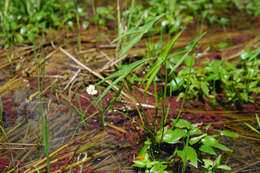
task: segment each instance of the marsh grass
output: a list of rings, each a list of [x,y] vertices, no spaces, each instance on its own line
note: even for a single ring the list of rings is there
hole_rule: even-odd
[[[48,120],[47,115],[47,110],[44,111],[43,107],[42,94],[43,90],[44,91],[45,73],[45,61],[43,62],[43,66],[41,71],[40,69],[39,62],[39,58],[37,54],[37,49],[36,42],[34,37],[33,35],[32,40],[34,48],[33,49],[34,57],[34,61],[36,66],[36,70],[38,87],[38,97],[39,115],[39,123],[41,120],[42,131],[42,135],[44,147],[44,151],[46,156],[47,168],[48,173],[50,172],[50,156],[49,158],[50,151],[49,146],[50,148],[49,139]]]

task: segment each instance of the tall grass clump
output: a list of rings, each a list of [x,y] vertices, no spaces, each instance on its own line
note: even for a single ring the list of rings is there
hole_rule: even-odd
[[[201,38],[206,34],[204,33],[195,39],[188,45],[182,49],[171,53],[171,51],[182,32],[176,34],[164,47],[161,51],[154,52],[150,51],[149,55],[157,55],[155,56],[146,56],[130,64],[124,64],[119,67],[116,72],[96,84],[100,85],[109,79],[113,82],[104,91],[97,100],[97,105],[101,100],[114,86],[119,85],[124,86],[123,90],[130,93],[127,97],[135,107],[138,114],[139,121],[124,112],[118,111],[132,121],[133,124],[145,130],[146,139],[144,146],[140,151],[134,162],[134,166],[150,172],[167,172],[167,167],[171,165],[176,168],[177,172],[184,172],[188,166],[198,167],[202,167],[201,152],[211,155],[216,155],[215,148],[225,151],[232,151],[220,143],[215,135],[208,135],[207,130],[210,126],[206,127],[206,132],[202,132],[199,127],[200,123],[192,124],[185,120],[181,119],[181,114],[187,94],[189,90],[189,86],[186,87],[180,110],[176,118],[171,120],[173,126],[168,126],[169,118],[169,114],[170,106],[166,104],[167,97],[173,93],[170,87],[170,93],[168,85],[171,80],[176,80],[176,69],[182,65],[185,60],[188,70],[187,81],[191,81],[191,73],[195,55],[191,55],[192,51]],[[141,27],[133,28],[118,36],[114,41],[126,40],[121,46],[119,53],[119,57],[123,56],[136,44],[141,40],[144,35],[153,29],[153,25],[165,15],[163,14],[152,19]],[[135,94],[134,85],[131,79],[131,74],[140,72],[139,70],[146,64],[150,64],[151,67],[143,78],[141,83],[144,88],[144,98],[146,97],[150,88],[153,87],[153,91],[155,103],[155,114],[147,113],[142,103],[141,99]],[[218,157],[218,164],[208,164],[214,162],[204,159],[204,170],[208,171],[214,167],[214,169],[221,168],[219,169],[231,170],[227,165],[220,165],[221,157]],[[171,147],[170,155],[167,159],[161,160],[160,156],[166,145]],[[237,135],[228,131],[223,131],[222,135],[233,137],[237,137]],[[161,30],[161,38],[159,47],[163,48],[162,39],[163,30]],[[153,43],[146,43],[152,48]],[[156,86],[162,85],[161,90]],[[163,76],[159,81],[158,76]],[[164,70],[164,74],[160,73]]]
[[[33,42],[33,46],[34,60],[36,67],[37,80],[38,88],[38,97],[39,115],[39,122],[41,121],[42,132],[42,136],[44,148],[45,155],[47,159],[47,167],[48,173],[50,172],[50,160],[49,155],[50,151],[49,146],[50,146],[49,141],[49,135],[48,124],[47,111],[44,111],[43,107],[42,94],[44,90],[45,74],[45,61],[43,61],[43,64],[42,71],[39,64],[39,58],[37,54],[37,47],[35,39],[35,37],[33,36],[31,41]]]

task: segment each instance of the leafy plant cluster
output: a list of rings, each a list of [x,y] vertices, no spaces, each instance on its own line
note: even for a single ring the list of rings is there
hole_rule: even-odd
[[[249,102],[254,103],[255,97],[260,94],[260,80],[259,76],[260,72],[259,68],[260,66],[260,62],[258,56],[260,53],[260,49],[254,50],[245,49],[247,50],[243,50],[239,57],[239,62],[235,65],[232,63],[219,60],[214,60],[210,62],[204,62],[205,67],[194,67],[191,73],[189,75],[189,70],[188,66],[184,67],[178,72],[176,76],[173,76],[168,85],[170,86],[172,90],[176,92],[180,92],[179,97],[183,96],[185,88],[189,87],[189,92],[188,94],[191,99],[198,98],[202,98],[205,96],[211,98],[214,103],[216,101],[215,98],[219,93],[225,93],[229,103],[240,104],[247,103]],[[188,85],[187,75],[193,76],[191,78],[190,85]],[[195,64],[192,62],[188,59],[186,59],[186,64]]]
[[[90,21],[103,27],[105,27],[107,23],[108,20],[115,20],[115,18],[113,14],[114,12],[114,8],[111,6],[100,6],[102,7],[97,7],[96,10],[96,15],[95,15],[92,17],[90,17]]]
[[[244,0],[238,0],[234,1],[234,2],[239,9],[242,10],[246,11],[249,14],[253,16],[260,16],[260,1],[256,0],[252,0],[248,1]]]
[[[124,16],[126,17],[133,13],[132,16],[134,23],[131,24],[134,26],[139,25],[145,23],[153,18],[158,15],[165,14],[165,15],[161,21],[162,26],[168,29],[169,33],[173,33],[182,29],[195,20],[201,23],[215,24],[226,25],[229,21],[228,17],[224,17],[223,13],[229,11],[231,7],[247,11],[251,15],[259,16],[259,1],[256,0],[252,1],[241,1],[241,2],[230,0],[168,0],[149,0],[146,5],[139,4],[129,9],[124,12]],[[146,8],[147,4],[149,6]]]
[[[172,119],[172,126],[167,125],[168,116],[170,107],[166,103],[168,85],[167,84],[170,78],[178,79],[174,75],[177,68],[185,61],[189,64],[187,67],[188,71],[188,75],[184,77],[190,84],[192,79],[192,67],[191,63],[195,57],[190,55],[193,49],[201,38],[206,34],[201,35],[184,48],[171,54],[170,51],[181,34],[180,32],[166,44],[165,48],[158,52],[154,52],[151,45],[150,55],[154,54],[158,56],[146,57],[130,64],[121,66],[116,72],[98,83],[97,86],[107,80],[112,80],[112,83],[106,88],[97,101],[96,105],[113,86],[118,85],[124,86],[125,91],[129,91],[132,96],[128,96],[130,101],[135,105],[138,113],[139,120],[135,119],[124,112],[118,111],[132,121],[138,128],[144,129],[146,136],[146,143],[137,156],[133,165],[151,173],[155,172],[166,173],[168,168],[177,168],[178,172],[185,172],[185,168],[192,166],[203,169],[206,172],[214,172],[217,168],[231,170],[228,166],[220,164],[221,156],[218,156],[216,160],[212,161],[201,153],[216,155],[215,149],[226,151],[232,151],[220,143],[216,135],[209,135],[200,129],[200,124],[192,124],[187,121],[180,118],[185,99],[182,100],[182,104],[176,119]],[[147,113],[141,103],[140,99],[136,96],[132,86],[133,83],[131,74],[141,68],[145,64],[150,64],[151,68],[147,72],[141,81],[144,86],[144,98],[150,86],[154,86],[155,108],[155,114]],[[121,49],[118,55],[121,57],[142,38],[145,33],[152,30],[152,26],[164,15],[161,15],[151,20],[146,24],[141,27],[133,28],[115,39],[115,41],[129,37],[130,40],[128,46]],[[237,135],[228,131],[224,131],[220,134],[232,137],[237,137]],[[158,92],[157,83],[164,81],[164,86],[161,90],[161,93]],[[158,76],[160,76],[162,67],[166,69],[164,74],[162,80],[158,81]],[[187,90],[183,93],[186,98],[188,94]],[[163,152],[170,153],[165,158]]]
[[[18,44],[22,43],[27,39],[31,41],[33,36],[39,34],[43,34],[47,32],[49,28],[61,29],[62,27],[66,25],[73,28],[73,22],[77,16],[81,16],[85,15],[85,14],[82,8],[77,7],[77,1],[55,0],[4,0],[0,2],[0,27],[1,29],[0,34],[1,40],[0,44],[2,44],[7,48],[14,44]]]
[[[173,126],[170,128],[163,128],[164,132],[162,136],[162,131],[158,132],[156,138],[156,143],[154,143],[149,140],[146,141],[144,147],[140,151],[134,162],[134,166],[145,169],[151,173],[160,172],[165,173],[168,165],[170,165],[178,169],[177,173],[178,172],[184,172],[185,168],[189,165],[197,168],[200,167],[205,173],[214,172],[216,168],[227,170],[231,170],[231,168],[225,165],[220,165],[221,155],[219,155],[215,162],[205,158],[201,153],[206,153],[210,155],[217,155],[214,149],[218,149],[224,151],[231,151],[229,148],[219,143],[216,135],[208,135],[207,132],[202,132],[199,127],[200,124],[192,124],[185,120],[181,119],[172,119]],[[219,135],[233,137],[238,137],[237,135],[228,131],[222,131]],[[163,151],[167,153],[168,157],[164,160],[160,159],[159,158],[160,153],[157,151]],[[209,127],[208,125],[206,131]]]

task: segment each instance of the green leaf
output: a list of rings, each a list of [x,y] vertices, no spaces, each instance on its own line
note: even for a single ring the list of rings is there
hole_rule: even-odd
[[[187,56],[187,59],[186,57],[185,62],[187,66],[191,66],[194,65],[194,57],[192,56]]]
[[[200,85],[201,83],[201,88],[204,94],[207,96],[209,95],[209,92],[208,83],[204,81],[201,81]]]
[[[15,37],[17,42],[21,44],[21,42],[22,44],[24,40],[21,34],[19,34],[15,33]]]
[[[86,30],[88,28],[89,24],[89,22],[88,21],[84,21],[83,24],[83,29]]]
[[[237,133],[235,133],[225,130],[223,130],[223,132],[222,130],[220,134],[223,136],[226,136],[234,138],[238,138],[239,137]]]
[[[156,17],[152,20],[143,26],[138,28],[134,28],[127,32],[118,36],[117,38],[112,41],[112,43],[116,42],[125,37],[131,35],[139,33],[143,33],[144,34],[150,30],[155,22],[157,22],[160,18],[164,16],[164,14],[161,15]]]
[[[259,129],[260,127],[260,121],[257,113],[256,115],[256,119]]]
[[[220,155],[216,158],[215,162],[215,166],[218,167],[220,165],[221,161],[221,155]]]
[[[228,43],[226,42],[219,42],[221,43],[217,43],[219,44],[217,45],[219,49],[223,49],[227,47],[228,45]]]
[[[245,123],[250,129],[260,135],[260,131],[255,128],[249,124],[247,123]]]
[[[177,39],[178,39],[182,32],[180,32],[170,41],[169,41],[164,49],[161,53],[156,62],[155,63],[144,77],[143,80],[143,84],[148,79],[145,89],[145,91],[147,91],[150,85],[154,80],[155,77],[161,68],[161,67],[166,60],[170,51],[175,43]]]
[[[107,94],[107,92],[119,82],[128,76],[129,73],[135,69],[143,65],[147,61],[151,59],[149,58],[146,58],[139,60],[129,65],[127,65],[122,69],[118,71],[107,77],[98,83],[96,84],[99,85],[105,81],[115,78],[117,79],[111,83],[104,91],[102,94],[98,99],[95,104],[96,105],[100,102],[103,97]]]
[[[189,142],[190,144],[191,145],[192,145],[200,141],[202,138],[206,136],[206,134],[205,134],[191,138]]]
[[[231,169],[229,166],[225,165],[219,165],[217,168],[225,170],[230,171]]]
[[[190,131],[190,135],[198,135],[202,134],[202,131],[200,129],[196,128],[193,127]]]
[[[198,42],[206,33],[204,33],[202,34],[194,40],[187,46],[185,48],[186,52],[187,51],[179,60],[172,69],[169,75],[175,71],[182,63],[188,56],[189,54],[196,45]]]
[[[122,46],[124,47],[120,50],[119,54],[119,57],[121,57],[129,50],[138,42],[140,41],[144,34],[145,33],[140,33],[142,34],[136,35],[128,42],[126,46]]]
[[[144,168],[146,167],[146,163],[143,161],[132,161],[134,162],[133,166],[135,167]]]
[[[177,155],[182,158],[183,161],[190,161],[190,164],[195,167],[197,168],[198,157],[196,152],[195,149],[194,149],[190,146],[189,145],[186,151],[187,151],[185,154],[185,148],[182,150],[177,150]]]
[[[173,79],[170,83],[170,88],[171,86],[172,91],[176,91],[183,85],[184,81],[182,78],[176,77],[178,78]]]
[[[213,148],[207,145],[203,145],[198,149],[201,151],[212,155],[216,155],[216,153]]]
[[[192,128],[192,124],[189,122],[183,119],[179,119],[177,120],[173,120],[173,123],[175,127],[181,128],[185,128],[189,129]]]
[[[124,47],[120,50],[119,55],[119,57],[121,57],[129,50],[138,42],[140,41],[144,34],[148,32],[152,27],[154,23],[160,19],[163,15],[159,15],[161,16],[158,16],[150,22],[145,25],[144,26],[139,28],[139,32],[140,32],[138,35],[138,31],[137,33],[136,29],[130,32],[126,32],[128,33],[121,35],[123,36],[120,36],[113,41],[113,42],[117,40],[119,40],[124,37],[128,35],[134,34],[133,38],[128,42],[126,46],[122,46]]]
[[[252,54],[252,51],[248,49],[246,49],[242,51],[239,57],[241,58],[238,60],[243,61],[244,61],[250,57],[248,56]]]
[[[260,48],[259,48],[255,50],[253,55],[249,58],[249,61],[251,61],[257,57],[260,53]]]
[[[168,130],[167,130],[164,135],[162,141],[168,143],[173,144],[178,143],[180,139],[186,135],[186,131],[184,130],[178,129],[170,130],[172,129]]]
[[[207,136],[201,140],[203,144],[213,147],[220,149],[224,151],[231,151],[229,148],[219,143],[218,142],[213,136]]]
[[[212,161],[208,159],[202,159],[204,163],[205,166],[203,167],[208,168],[214,164],[213,161]]]

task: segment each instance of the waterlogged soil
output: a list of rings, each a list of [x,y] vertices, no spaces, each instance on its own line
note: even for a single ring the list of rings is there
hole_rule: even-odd
[[[94,107],[90,106],[92,99],[84,90],[79,98],[72,99],[72,103],[78,107],[78,101],[83,111],[87,110],[86,115],[95,115],[83,126],[79,126],[80,118],[77,112],[64,99],[55,97],[50,93],[46,93],[43,100],[43,112],[48,117],[50,148],[51,153],[63,146],[68,144],[71,140],[72,144],[59,153],[60,157],[67,153],[72,153],[75,155],[57,162],[51,166],[51,171],[56,171],[71,163],[78,161],[80,158],[84,158],[87,152],[88,158],[92,157],[96,153],[102,152],[84,165],[85,172],[91,172],[92,170],[98,172],[135,172],[135,169],[126,166],[131,164],[135,155],[142,145],[141,142],[146,138],[143,129],[138,129],[129,121],[125,117],[118,113],[110,112],[105,115],[105,121],[112,125],[104,127],[100,124],[100,120]],[[10,167],[12,157],[19,166],[21,171],[30,170],[31,166],[23,166],[44,156],[44,151],[41,143],[42,139],[41,130],[41,118],[39,115],[38,99],[28,99],[33,93],[32,88],[25,87],[16,90],[8,95],[2,97],[3,107],[3,114],[6,137],[2,138],[2,143],[1,169],[6,171],[6,167]],[[229,128],[239,128],[234,125],[227,125],[236,116],[250,117],[260,110],[260,104],[250,104],[250,109],[246,109],[241,111],[219,111],[208,103],[204,103],[197,100],[185,103],[185,108],[182,115],[183,118],[192,122],[202,122],[206,125],[211,122],[213,128],[210,129],[209,133],[214,133],[221,129]],[[222,142],[233,150],[233,152],[224,154],[224,159],[225,163],[232,167],[235,172],[258,172],[260,164],[258,159],[260,158],[259,138],[253,135],[251,137],[245,138],[242,133],[239,139],[222,138]],[[134,108],[134,104],[118,102],[114,105],[113,109],[120,109],[138,121],[140,121]],[[171,107],[169,117],[176,117],[181,101],[176,101],[176,97],[168,98],[168,103]],[[147,96],[146,99],[141,101],[147,109],[147,113],[154,114],[152,107],[154,101],[152,96]],[[104,106],[113,96],[109,94],[103,100]],[[142,100],[142,92],[137,90],[136,95]],[[197,172],[199,171],[189,169],[189,172]],[[249,131],[245,127],[241,130]],[[82,138],[87,132],[89,135]],[[102,137],[95,139],[100,134]],[[86,149],[80,149],[83,145]],[[76,167],[75,172],[80,171]],[[77,150],[82,151],[80,155]],[[236,109],[234,106],[229,109]],[[28,147],[26,144],[32,144]],[[25,144],[20,146],[19,144]]]
[[[59,49],[55,49],[49,44],[45,44],[42,56],[47,57],[46,64],[46,71],[45,88],[42,99],[43,105],[43,115],[48,118],[49,139],[51,158],[51,172],[68,172],[71,168],[72,172],[99,173],[108,173],[113,172],[117,173],[138,172],[131,166],[135,157],[146,137],[144,129],[135,126],[124,116],[114,110],[119,110],[130,116],[136,121],[140,120],[133,104],[123,97],[117,101],[105,115],[106,126],[102,126],[100,115],[91,102],[97,98],[87,94],[84,87],[101,80],[91,72],[88,71]],[[26,52],[17,47],[15,63],[11,65],[4,58],[7,53],[2,50],[0,68],[0,94],[3,106],[3,129],[1,129],[0,154],[0,172],[10,172],[36,172],[35,166],[42,172],[46,172],[45,156],[42,141],[42,118],[39,114],[39,102],[37,94],[37,85],[36,74],[33,62],[32,47],[26,47]],[[237,132],[241,135],[238,139],[222,138],[222,143],[233,150],[223,155],[223,162],[231,167],[234,173],[249,172],[253,173],[260,172],[260,138],[244,125],[245,121],[255,126],[255,113],[260,113],[260,102],[259,98],[254,104],[245,104],[238,108],[228,103],[214,107],[206,98],[202,100],[186,100],[182,114],[182,118],[194,123],[203,122],[202,129],[209,124],[213,124],[208,133],[213,134],[225,129]],[[202,39],[196,50],[204,55],[198,61],[218,59],[236,61],[240,51],[245,48],[255,48],[259,43],[260,27],[255,25],[253,29],[249,29],[226,31],[222,29],[211,29],[206,38]],[[100,43],[96,39],[94,26],[90,24],[90,30],[82,33],[82,51],[76,52],[76,33],[70,33],[65,36],[65,40],[55,42],[69,53],[91,69],[108,76],[114,69],[110,68],[104,70],[103,67],[114,61],[116,45],[110,45],[112,31],[107,31],[106,38],[99,37]],[[138,85],[133,88],[135,93],[143,105],[147,114],[154,115],[154,96],[148,94],[144,99],[142,87]],[[144,41],[130,51],[128,57],[122,62],[129,63],[145,54]],[[170,105],[169,119],[177,116],[182,100],[177,101],[177,96],[167,97],[167,105]],[[191,32],[185,31],[183,36],[177,41],[175,49],[185,47],[195,36]],[[113,97],[115,92],[109,92],[102,101],[103,109]],[[221,42],[227,42],[229,46],[224,51],[219,49],[217,44]],[[186,172],[201,172],[198,170],[189,168]],[[82,118],[77,110],[80,110],[86,114]],[[86,117],[88,121],[81,121]],[[153,93],[152,88],[148,92]],[[168,121],[167,126],[172,122]],[[96,43],[101,44],[97,47]]]

